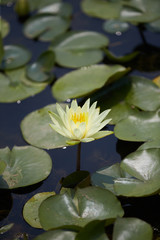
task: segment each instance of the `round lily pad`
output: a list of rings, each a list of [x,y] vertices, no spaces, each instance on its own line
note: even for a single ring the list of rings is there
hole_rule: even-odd
[[[2,74],[0,74],[0,102],[8,103],[11,102],[15,102],[19,100],[21,100],[34,95],[40,92],[46,88],[47,84],[48,83],[34,83],[34,82],[29,80],[26,76],[26,73],[25,68],[21,68],[13,70],[7,71],[6,70],[6,75]]]
[[[91,65],[93,66],[83,68],[73,71],[70,72],[58,79],[55,83],[52,88],[52,93],[55,98],[60,101],[64,101],[70,98],[76,98],[80,97],[85,96],[101,88],[106,84],[108,84],[116,80],[125,74],[125,73],[129,70],[124,67],[120,65],[109,66],[105,65]]]
[[[35,228],[42,228],[40,222],[39,223],[38,211],[40,204],[46,199],[51,196],[55,195],[55,193],[53,192],[43,192],[35,195],[30,199],[28,200],[24,206],[23,211],[23,216],[26,222],[30,225]]]
[[[151,148],[160,148],[160,139],[156,139],[158,140],[146,142],[139,147],[138,150],[143,150]]]
[[[110,20],[105,21],[103,25],[104,32],[105,31],[109,33],[124,32],[126,32],[129,28],[129,24],[127,22],[123,22],[119,20],[110,19]]]
[[[54,230],[48,231],[40,235],[33,239],[34,240],[56,240],[54,239],[63,240],[75,240],[76,232],[71,231],[67,230],[57,229],[59,230]]]
[[[3,38],[7,36],[10,30],[10,26],[9,22],[4,19],[0,17],[1,25],[0,34],[1,32],[2,38]]]
[[[70,20],[68,19],[63,18],[59,16],[57,16],[46,14],[38,14],[30,18],[25,22],[24,29],[24,34],[29,38],[37,38],[42,41],[50,41],[52,40],[59,35],[63,33],[67,30],[70,25]]]
[[[0,188],[5,189],[10,189],[22,187],[34,184],[39,182],[45,179],[50,173],[52,166],[52,161],[49,155],[43,150],[41,150],[31,146],[27,146],[19,147],[16,146],[11,150],[7,147],[3,149],[0,149],[0,159],[7,164],[6,165],[6,166],[0,177]]]
[[[18,68],[24,65],[29,61],[31,57],[31,53],[26,49],[23,47],[18,46],[14,45],[8,45],[4,46],[4,54],[0,68],[4,70],[9,70],[13,69]]]
[[[49,125],[51,122],[48,112],[51,111],[57,113],[55,104],[51,104],[41,109],[35,111],[29,114],[22,120],[21,125],[21,129],[24,139],[30,144],[40,148],[51,149],[56,148],[60,148],[68,145],[66,143],[66,138],[54,131]],[[66,107],[66,104],[63,104],[62,107]]]
[[[86,188],[78,189],[75,194],[74,199],[70,198],[72,197],[66,193],[60,195],[56,195],[49,198],[42,202],[39,209],[39,214],[40,222],[42,226],[45,230],[49,230],[54,228],[67,226],[67,228],[74,229],[73,225],[79,227],[83,227],[88,223],[93,220],[104,220],[110,218],[115,218],[118,216],[123,216],[124,213],[119,201],[110,191],[96,187],[88,187]]]

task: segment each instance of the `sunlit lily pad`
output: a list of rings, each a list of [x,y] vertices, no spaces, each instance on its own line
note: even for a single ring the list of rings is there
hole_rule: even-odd
[[[35,111],[29,114],[25,117],[21,123],[21,128],[24,139],[30,144],[38,147],[47,149],[60,148],[66,146],[66,138],[54,131],[49,125],[51,122],[48,112],[49,111],[51,111],[57,113],[55,104],[53,104],[45,107],[41,109]],[[65,105],[60,105],[63,107],[67,106],[64,104]]]
[[[1,25],[0,34],[1,32],[2,38],[3,38],[7,36],[10,30],[10,26],[9,22],[4,19],[0,17]]]
[[[114,225],[113,234],[113,240],[148,240],[152,240],[153,235],[153,231],[151,225],[140,219],[136,218],[117,218]]]
[[[124,32],[128,30],[129,28],[129,24],[127,22],[123,22],[119,20],[115,20],[112,19],[105,21],[103,25],[104,32],[105,31],[109,33]]]
[[[23,211],[23,216],[26,222],[30,225],[35,228],[42,228],[40,222],[39,223],[38,211],[40,204],[46,199],[51,196],[55,195],[55,193],[53,192],[41,192],[43,193],[38,193],[28,200],[24,206]]]
[[[18,46],[14,45],[8,45],[4,46],[4,54],[0,68],[4,70],[9,70],[14,69],[20,67],[24,65],[29,61],[31,57],[31,53],[26,49],[23,47]]]
[[[6,75],[2,74],[0,74],[0,102],[8,103],[11,102],[15,102],[19,100],[21,100],[34,95],[44,90],[47,85],[47,83],[35,83],[32,81],[31,81],[25,76],[26,74],[25,68],[20,68],[14,70],[6,71]]]
[[[117,198],[109,191],[96,187],[88,187],[86,188],[78,189],[75,194],[74,199],[66,193],[60,195],[56,195],[47,199],[40,204],[39,213],[40,223],[45,230],[47,230],[59,227],[68,226],[68,228],[74,229],[74,225],[78,227],[83,227],[88,223],[93,220],[104,220],[110,218],[115,218],[118,216],[123,216],[123,210]]]
[[[107,46],[109,41],[107,37],[97,32],[89,31],[82,31],[74,32],[76,31],[72,31],[67,33],[66,33],[55,39],[52,43],[50,47],[50,49],[54,51],[56,56],[56,62],[60,65],[67,67],[75,68],[76,67],[86,66],[100,62],[103,58],[103,51],[99,49]]]
[[[160,114],[158,109],[157,112],[136,112],[128,117],[127,119],[124,119],[116,124],[114,130],[116,137],[122,140],[131,141],[150,141],[158,139],[160,139],[160,130],[159,132],[160,126]]]
[[[34,240],[56,240],[54,239],[63,240],[75,240],[75,237],[77,233],[73,231],[58,229],[59,230],[54,230],[48,231],[40,235],[33,239]]]
[[[9,189],[17,188],[26,186],[34,184],[39,182],[45,179],[50,173],[52,166],[52,162],[50,156],[43,150],[38,149],[30,146],[18,147],[16,146],[11,150],[7,147],[3,149],[0,149],[0,159],[6,163],[6,167],[5,169],[0,177],[0,188]]]
[[[130,154],[122,161],[120,165],[116,164],[108,168],[100,170],[94,174],[92,178],[93,184],[110,190],[117,195],[132,197],[137,197],[151,195],[157,193],[160,188],[160,148],[151,148],[153,149],[142,150],[138,150]]]
[[[39,57],[36,62],[33,63],[27,67],[27,77],[34,81],[38,82],[51,81],[52,81],[54,77],[52,73],[51,72],[52,67],[53,69],[55,58],[54,53],[51,51],[44,51]]]
[[[70,72],[57,80],[53,86],[52,89],[53,96],[58,100],[60,101],[64,101],[70,98],[76,98],[80,97],[85,96],[101,88],[106,84],[108,84],[116,80],[125,74],[125,73],[129,70],[124,67],[120,65],[109,66],[105,65],[94,65],[92,66],[83,68]]]
[[[65,19],[59,16],[57,16],[46,14],[40,14],[32,17],[27,20],[24,26],[24,34],[29,38],[37,38],[42,41],[50,41],[52,40],[59,35],[65,32],[68,28],[70,24],[70,20],[69,19]]]

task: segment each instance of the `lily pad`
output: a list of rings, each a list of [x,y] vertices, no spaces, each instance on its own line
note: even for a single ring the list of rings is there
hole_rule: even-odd
[[[113,62],[118,63],[125,63],[130,61],[137,57],[139,55],[139,51],[135,51],[129,54],[123,55],[125,56],[120,56],[118,57],[116,56],[107,49],[104,49],[104,51],[108,59]]]
[[[29,1],[30,8],[32,11],[43,8],[54,3],[58,3],[62,1],[63,0],[44,0],[46,1],[42,0],[33,0],[35,1],[31,0],[27,0]]]
[[[138,150],[130,154],[122,161],[120,165],[116,164],[108,168],[100,170],[92,176],[92,181],[94,185],[97,185],[110,190],[116,194],[116,195],[120,195],[130,197],[139,197],[151,195],[157,193],[158,190],[159,192],[160,186],[160,148],[151,148],[153,149]]]
[[[114,129],[115,135],[118,138],[122,140],[131,141],[140,141],[138,142],[150,141],[158,139],[160,139],[160,114],[160,110],[155,111],[157,112],[136,112],[128,117],[127,119],[124,119],[117,123]]]
[[[151,141],[147,142],[141,145],[138,149],[139,150],[143,150],[153,148],[160,148],[160,139],[153,141]]]
[[[56,81],[52,88],[52,93],[55,98],[59,101],[64,101],[70,98],[77,98],[88,95],[93,92],[101,88],[106,84],[108,84],[116,80],[125,74],[125,73],[129,70],[124,67],[120,65],[109,66],[105,65],[92,65],[92,66],[79,69],[68,73],[63,76]]]
[[[14,45],[7,45],[5,46],[4,47],[4,54],[0,68],[4,70],[9,70],[21,67],[25,65],[30,59],[31,58],[31,54],[28,50],[23,47],[18,46]]]
[[[96,187],[88,187],[86,188],[78,189],[75,194],[74,199],[66,193],[60,195],[56,195],[47,199],[40,204],[39,213],[40,223],[45,230],[49,230],[54,228],[67,226],[67,228],[74,229],[74,226],[81,227],[85,226],[88,223],[93,220],[104,220],[110,218],[115,218],[118,216],[123,216],[124,213],[119,201],[110,191]]]
[[[50,47],[51,50],[55,52],[56,57],[56,61],[59,65],[72,68],[90,65],[96,63],[100,62],[103,58],[103,51],[99,49],[107,46],[109,41],[107,37],[97,32],[89,31],[82,31],[74,32],[76,31],[71,31],[69,32],[64,34],[55,39],[52,43]],[[94,41],[91,40],[94,39]]]
[[[54,77],[52,73],[50,72],[54,65],[55,57],[53,52],[51,51],[44,51],[39,57],[36,62],[33,63],[27,67],[27,77],[34,81],[38,82],[51,81],[52,81]]]
[[[0,74],[0,102],[8,103],[11,102],[15,102],[19,100],[21,100],[34,95],[40,92],[46,88],[47,84],[48,83],[35,83],[32,81],[31,81],[25,76],[26,74],[25,68],[21,68],[13,70],[7,71],[6,70],[6,75],[2,74]]]
[[[103,30],[109,33],[124,32],[126,32],[129,28],[129,24],[127,22],[123,22],[119,20],[110,19],[110,20],[105,21],[103,24]]]
[[[156,20],[152,22],[145,24],[145,27],[149,30],[153,32],[160,32],[160,19],[159,19],[157,20]]]
[[[0,177],[0,188],[9,189],[17,188],[26,186],[34,184],[39,182],[47,178],[50,173],[52,166],[52,162],[50,156],[43,150],[38,149],[30,146],[18,147],[16,146],[11,150],[7,147],[3,149],[0,149],[0,158],[6,163],[6,167],[1,176]]]
[[[21,129],[24,139],[30,144],[40,148],[51,149],[56,148],[60,148],[68,145],[66,143],[66,138],[54,131],[49,125],[51,121],[49,116],[48,111],[51,111],[57,113],[55,104],[51,104],[41,109],[35,111],[29,114],[22,120],[21,125]],[[66,104],[60,105],[65,108]]]
[[[152,80],[154,84],[156,84],[160,89],[160,76],[158,76]]]
[[[3,234],[10,230],[13,226],[15,224],[11,223],[9,224],[8,224],[2,227],[0,227],[0,234]]]
[[[50,41],[52,40],[59,35],[63,33],[69,28],[70,24],[70,20],[68,19],[63,18],[59,16],[57,16],[46,14],[38,14],[30,18],[25,22],[24,29],[24,34],[29,38],[37,38],[42,41]]]
[[[113,236],[113,240],[136,240],[152,240],[153,235],[153,231],[151,225],[137,218],[117,218],[114,225]]]
[[[63,240],[75,240],[75,237],[77,233],[72,231],[60,229],[56,230],[54,230],[48,231],[40,235],[33,239],[34,240],[56,240],[54,239]]]
[[[55,195],[55,193],[53,192],[43,192],[35,195],[30,199],[28,200],[24,206],[23,211],[23,216],[26,222],[30,225],[35,228],[42,228],[40,222],[39,223],[38,211],[40,204],[46,199],[51,196]]]
[[[1,32],[2,38],[5,38],[8,34],[10,30],[10,26],[9,22],[4,19],[0,17],[1,25],[0,34]]]

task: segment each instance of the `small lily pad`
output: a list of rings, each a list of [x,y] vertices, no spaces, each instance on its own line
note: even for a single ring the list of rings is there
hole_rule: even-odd
[[[19,68],[17,69],[4,72],[7,74],[0,74],[0,102],[8,103],[13,102],[17,102],[15,101],[21,100],[34,95],[40,92],[46,88],[47,84],[48,83],[34,83],[34,82],[29,80],[26,76],[26,72],[25,68]]]
[[[4,19],[0,17],[1,25],[0,34],[1,32],[2,38],[5,38],[8,34],[10,30],[10,26],[9,22]]]
[[[127,22],[123,22],[119,20],[110,19],[110,20],[105,21],[103,25],[104,32],[105,31],[109,33],[124,32],[126,32],[129,28],[129,24]]]
[[[75,237],[77,233],[73,231],[66,230],[60,229],[56,230],[54,230],[48,231],[40,235],[33,239],[34,240],[56,240],[54,239],[63,240],[75,240]]]
[[[153,231],[151,225],[140,219],[136,218],[117,218],[114,225],[113,236],[113,240],[134,240],[152,240],[153,235]]]
[[[42,41],[50,41],[52,40],[59,35],[63,33],[69,28],[70,24],[70,20],[68,19],[63,18],[59,16],[57,16],[46,14],[38,14],[30,18],[25,22],[24,29],[24,34],[29,38],[37,38]]]
[[[109,66],[105,65],[93,65],[89,67],[86,67],[73,71],[70,72],[58,79],[55,83],[52,88],[52,93],[55,98],[59,101],[64,101],[70,98],[77,98],[88,95],[93,92],[101,88],[106,84],[108,84],[116,80],[125,74],[125,73],[129,70],[124,67],[120,65]]]
[[[86,188],[78,189],[75,194],[74,199],[66,193],[60,195],[56,195],[49,198],[42,202],[39,209],[39,214],[40,222],[42,226],[45,230],[49,230],[54,228],[67,226],[68,229],[74,229],[74,226],[81,227],[85,226],[88,223],[93,220],[104,220],[110,218],[115,218],[119,216],[123,216],[124,213],[119,201],[110,191],[96,187],[88,187]]]
[[[0,178],[0,188],[5,189],[10,189],[22,187],[34,184],[39,182],[45,179],[50,173],[52,166],[52,162],[50,156],[43,150],[38,149],[30,146],[18,147],[16,146],[11,150],[7,147],[3,149],[0,149],[0,159],[6,163],[6,166]]]
[[[24,139],[30,144],[40,148],[51,149],[56,148],[60,148],[68,145],[66,143],[66,138],[54,131],[49,125],[51,121],[48,112],[51,111],[57,113],[55,104],[51,104],[41,109],[35,111],[29,114],[22,120],[21,125],[21,129]],[[66,104],[60,105],[65,108]]]
[[[40,204],[46,199],[51,196],[55,195],[55,193],[53,192],[43,192],[35,195],[30,199],[28,200],[24,206],[23,211],[23,216],[26,222],[30,225],[35,228],[42,228],[40,222],[39,223],[38,211]]]
[[[31,58],[31,54],[28,50],[23,47],[18,46],[14,45],[7,45],[5,46],[4,47],[4,54],[0,68],[4,70],[9,70],[21,67],[27,63],[30,59]]]

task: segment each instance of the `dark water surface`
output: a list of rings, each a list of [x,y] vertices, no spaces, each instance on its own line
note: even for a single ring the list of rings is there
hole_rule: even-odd
[[[7,233],[0,236],[1,240],[11,240],[19,233],[29,233],[29,240],[43,231],[31,227],[23,220],[22,213],[22,209],[27,200],[37,193],[45,191],[54,191],[58,192],[60,186],[58,181],[75,170],[77,146],[62,149],[57,149],[48,151],[53,161],[53,168],[49,177],[44,181],[38,184],[28,187],[11,191],[0,191],[0,226],[14,222],[14,227]],[[28,113],[52,103],[56,102],[51,94],[50,85],[44,91],[36,95],[25,100],[7,104],[0,104],[0,148],[8,147],[11,148],[15,145],[20,146],[28,145],[22,137],[20,129],[20,124],[22,120]],[[100,168],[108,166],[120,161],[129,153],[137,149],[138,144],[117,140],[115,136],[111,136],[86,144],[82,144],[82,149],[81,166],[82,170],[87,170],[92,173]],[[109,37],[110,41],[109,49],[113,51],[116,55],[123,55],[132,51],[143,44],[141,36],[137,28],[133,26],[125,33],[119,36],[115,34],[107,34],[102,29],[102,25],[103,21],[99,19],[88,17],[81,12],[79,5],[80,0],[65,0],[73,5],[74,12],[73,13],[71,29],[78,30],[91,30],[103,33]],[[142,198],[121,199],[123,205],[126,212],[126,216],[137,217],[143,219],[152,224],[158,234],[160,227],[160,219],[159,215],[160,205],[160,196],[154,196],[154,197]],[[15,14],[12,6],[1,6],[1,11],[2,17],[10,22],[11,26],[11,30],[9,34],[4,40],[4,44],[15,44],[22,45],[32,51],[32,60],[36,60],[40,53],[47,49],[49,43],[43,43],[25,38],[22,32],[22,25],[18,20]],[[135,74],[147,77],[151,79],[158,75],[158,71],[151,71],[150,66],[145,65],[142,58],[142,63],[138,62],[134,64],[134,69],[131,74]],[[160,47],[160,34],[143,31],[148,44],[154,45],[154,47]],[[54,67],[54,72],[57,78],[72,70],[58,67]],[[148,58],[157,51],[152,50],[147,54]],[[154,68],[157,63],[152,62]]]

